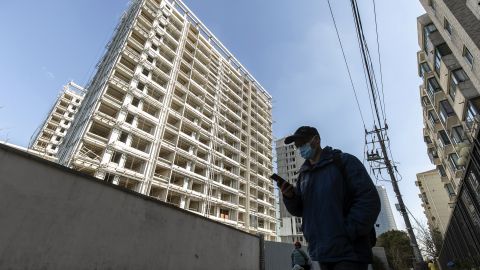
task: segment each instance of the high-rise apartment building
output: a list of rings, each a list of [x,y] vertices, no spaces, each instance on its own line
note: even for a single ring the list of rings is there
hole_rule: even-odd
[[[378,236],[388,231],[397,229],[396,223],[393,214],[389,200],[387,192],[384,186],[376,186],[380,198],[381,204],[381,210],[375,224],[376,235]]]
[[[99,63],[97,71],[87,87],[88,91],[73,124],[59,152],[59,162],[63,164],[107,181],[162,200],[182,208],[247,231],[264,233],[268,239],[274,239],[276,226],[273,185],[269,177],[272,170],[272,132],[271,97],[254,78],[188,8],[185,4],[178,0],[135,0],[130,6],[122,18],[104,56]]]
[[[302,158],[296,150],[293,144],[285,145],[284,140],[286,138],[282,138],[275,141],[276,158],[277,170],[277,174],[290,183],[295,185],[298,176],[297,172],[305,160]],[[282,197],[280,193],[279,200],[280,224],[278,234],[282,242],[291,243],[298,241],[305,245],[306,243],[301,230],[301,224],[302,220],[301,218],[292,216],[285,207]]]
[[[480,107],[480,63],[480,53],[478,45],[480,44],[480,36],[470,32],[475,29],[480,30],[480,26],[473,14],[468,8],[465,1],[449,1],[432,0],[430,1],[421,1],[428,13],[418,18],[419,44],[422,49],[417,54],[420,75],[423,79],[423,83],[420,87],[420,92],[425,126],[424,131],[424,136],[430,159],[436,167],[447,189],[458,193],[464,162],[459,162],[461,154],[460,147],[473,141],[478,124],[478,114]],[[474,24],[467,22],[470,20],[476,20]],[[452,195],[452,200],[456,199]]]
[[[418,18],[418,39],[421,50],[417,54],[420,75],[423,79],[420,91],[425,126],[424,136],[430,158],[439,173],[441,183],[448,197],[448,202],[442,202],[444,209],[448,204],[453,207],[444,234],[444,240],[439,258],[443,269],[449,261],[473,261],[476,266],[480,266],[480,230],[478,226],[480,213],[480,175],[478,149],[478,135],[480,100],[480,7],[478,0],[459,0],[455,1],[437,0],[420,0],[427,13]],[[426,200],[431,204],[431,200],[425,195]],[[427,180],[428,183],[438,182],[433,180]],[[422,187],[425,191],[425,184],[422,180]],[[474,154],[469,154],[471,148]]]
[[[437,229],[444,235],[451,215],[452,209],[450,205],[450,197],[454,195],[453,190],[446,190],[445,185],[442,181],[441,177],[436,170],[431,170],[417,174],[417,179],[416,184],[419,188],[420,192],[419,196],[422,201],[422,207],[424,208],[424,212],[427,218],[428,224],[431,230]]]
[[[68,130],[82,101],[85,94],[85,89],[73,82],[70,82],[65,85],[56,100],[45,120],[32,137],[29,147],[36,154],[51,160],[56,160],[56,156],[60,145]]]

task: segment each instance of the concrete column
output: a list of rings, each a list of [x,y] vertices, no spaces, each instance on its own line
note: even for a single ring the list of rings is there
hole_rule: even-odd
[[[179,208],[184,209],[185,209],[186,203],[187,198],[186,197],[185,195],[181,195],[180,204]]]
[[[184,182],[183,187],[184,189],[188,189],[190,185],[191,181],[192,180],[187,177],[184,177]]]

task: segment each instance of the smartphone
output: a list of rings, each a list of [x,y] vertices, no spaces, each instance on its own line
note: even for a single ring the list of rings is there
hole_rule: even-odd
[[[285,180],[277,174],[275,173],[274,173],[269,177],[273,180],[279,183],[280,183],[287,181]]]

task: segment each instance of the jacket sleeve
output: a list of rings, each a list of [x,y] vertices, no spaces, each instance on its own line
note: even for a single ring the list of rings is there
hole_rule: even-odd
[[[360,161],[356,157],[347,154],[347,158],[344,159],[345,165],[345,171],[348,178],[346,182],[350,192],[346,193],[353,197],[348,199],[351,203],[351,207],[347,213],[345,225],[349,239],[353,241],[359,236],[368,235],[373,227],[380,211],[381,205],[379,196],[376,188],[366,169]]]
[[[283,197],[284,204],[289,213],[293,215],[293,216],[302,217],[303,213],[303,206],[301,196],[300,186],[297,180],[297,183],[294,194],[293,198],[288,198],[284,196]]]

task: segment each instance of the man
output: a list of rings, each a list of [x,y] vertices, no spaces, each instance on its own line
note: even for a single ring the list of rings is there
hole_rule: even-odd
[[[372,261],[372,246],[375,239],[373,227],[380,210],[380,200],[376,189],[370,177],[362,163],[355,156],[328,147],[322,148],[320,144],[320,135],[314,127],[302,126],[292,135],[285,139],[285,144],[294,143],[300,154],[306,160],[298,172],[299,174],[295,189],[287,182],[279,183],[287,210],[293,215],[303,218],[302,229],[304,236],[309,244],[308,250],[312,260],[319,262],[322,270],[366,270]]]
[[[292,265],[293,269],[300,269],[309,270],[310,268],[308,255],[301,249],[301,243],[297,241],[294,245],[295,249],[292,252],[291,257]]]

